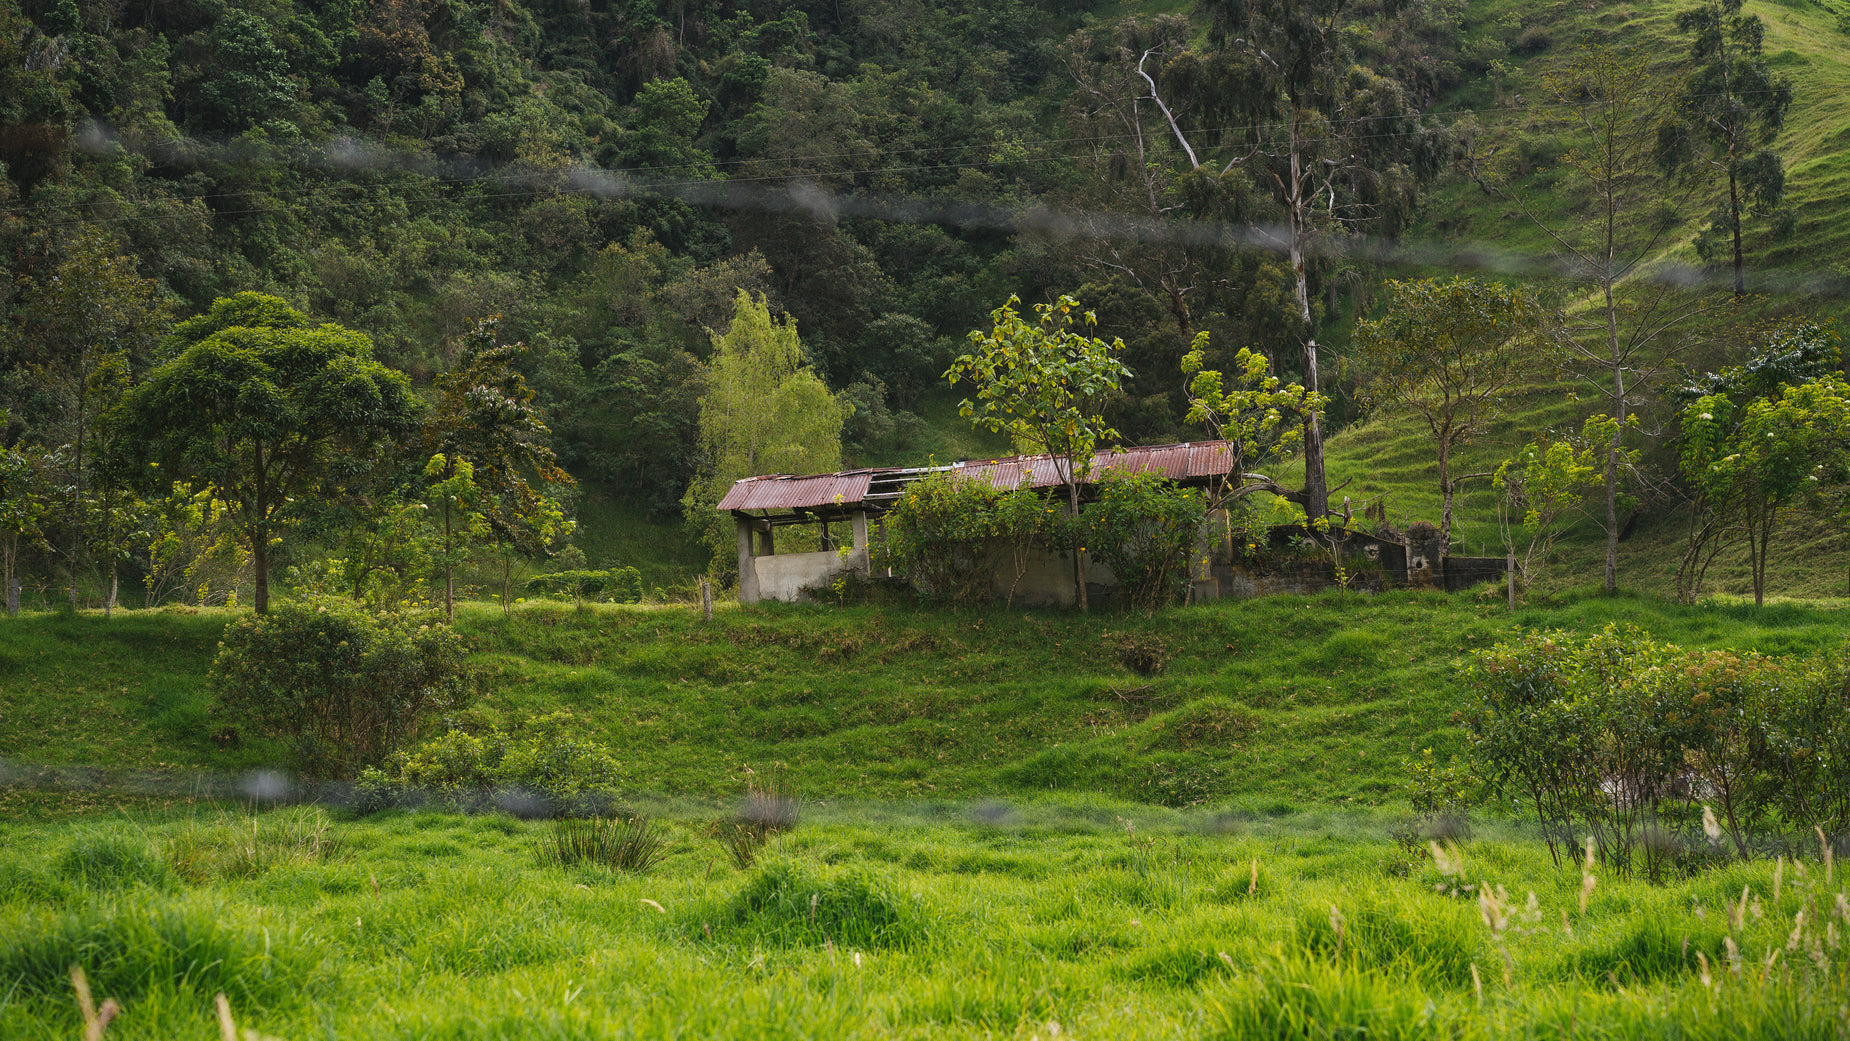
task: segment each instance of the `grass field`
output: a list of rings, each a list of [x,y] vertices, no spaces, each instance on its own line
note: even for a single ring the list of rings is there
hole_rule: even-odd
[[[541,862],[550,825],[498,818],[396,813],[344,823],[311,808],[7,825],[0,867],[0,1037],[75,1037],[81,1028],[65,969],[81,962],[99,999],[114,997],[126,1008],[110,1038],[212,1038],[212,994],[224,991],[241,1024],[278,1038],[1365,1037],[1832,1038],[1850,1031],[1841,882],[1815,863],[1735,866],[1662,887],[1597,879],[1583,907],[1581,870],[1554,867],[1539,844],[1505,833],[1470,841],[1453,876],[1382,837],[1382,817],[1356,811],[1267,816],[1188,814],[1114,802],[845,804],[825,800],[743,869],[707,833],[712,814],[670,810],[656,822],[666,855],[644,874]]]

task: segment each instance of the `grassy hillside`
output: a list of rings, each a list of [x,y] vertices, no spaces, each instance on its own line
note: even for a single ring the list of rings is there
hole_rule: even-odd
[[[1634,597],[1541,603],[1508,614],[1498,598],[1397,593],[1221,602],[1145,615],[929,611],[906,605],[845,607],[762,605],[721,610],[710,625],[681,607],[520,608],[509,621],[483,605],[466,609],[459,623],[495,688],[478,713],[507,723],[565,708],[620,756],[627,787],[639,793],[717,795],[740,791],[745,771],[780,767],[799,793],[824,798],[973,799],[1090,792],[1141,803],[1281,810],[1312,805],[1387,805],[1399,801],[1403,758],[1421,747],[1458,748],[1453,716],[1464,696],[1458,661],[1521,626],[1591,630],[1612,621],[1636,623],[1670,641],[1780,653],[1826,647],[1841,636],[1836,611],[1823,605],[1681,607]],[[0,626],[0,759],[128,771],[236,771],[282,760],[280,748],[212,713],[206,673],[226,614],[160,612],[101,617],[34,615]],[[106,804],[119,793],[77,793],[49,800],[15,791],[0,796],[16,812],[59,811]],[[1134,670],[1137,661],[1162,663],[1155,674]]]

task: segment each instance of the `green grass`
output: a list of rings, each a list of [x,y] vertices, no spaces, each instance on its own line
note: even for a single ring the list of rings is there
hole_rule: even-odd
[[[492,686],[479,711],[506,724],[566,708],[621,761],[624,787],[639,794],[726,796],[742,791],[750,771],[779,765],[796,790],[830,798],[976,798],[1095,793],[1142,803],[1236,807],[1391,804],[1400,798],[1401,758],[1430,745],[1443,754],[1461,747],[1453,716],[1465,696],[1458,662],[1521,625],[1591,631],[1611,621],[1636,623],[1667,642],[1791,653],[1827,647],[1841,638],[1841,618],[1831,605],[1714,603],[1687,607],[1635,596],[1543,598],[1511,615],[1494,589],[1482,595],[1344,594],[1211,603],[1144,614],[928,610],[909,604],[723,606],[709,625],[694,608],[524,605],[508,619],[488,605],[465,605],[458,624]],[[283,760],[279,745],[214,715],[206,675],[226,613],[29,615],[0,626],[0,661],[13,663],[0,693],[0,759],[183,778],[195,770],[229,774]],[[65,812],[109,804],[66,770],[68,793],[53,804],[16,788],[0,794],[12,812]],[[1131,666],[1153,650],[1167,665],[1147,677]]]
[[[698,812],[664,820],[667,856],[648,874],[547,866],[534,854],[549,824],[399,812],[319,826],[339,837],[330,860],[281,860],[259,873],[199,876],[184,885],[96,880],[67,868],[68,853],[104,830],[151,862],[166,858],[191,828],[235,833],[288,830],[268,815],[118,817],[101,823],[7,825],[0,855],[0,1037],[53,1039],[79,1033],[65,966],[82,964],[97,995],[125,1003],[109,1038],[214,1037],[212,994],[225,991],[241,1025],[283,1038],[782,1037],[1820,1037],[1842,1036],[1845,952],[1811,945],[1838,916],[1821,865],[1738,865],[1660,887],[1600,879],[1583,913],[1579,870],[1555,868],[1540,844],[1504,827],[1464,846],[1465,874],[1456,878],[1383,836],[1385,817],[1358,811],[1237,819],[1101,801],[1016,807],[939,802],[877,806],[825,804],[773,843],[760,867],[733,869]],[[1757,911],[1733,937],[1744,955],[1740,977],[1728,972],[1726,907],[1747,887]],[[1477,885],[1500,895],[1509,922],[1493,931],[1479,908]],[[1797,950],[1786,949],[1796,913],[1811,909]],[[1708,959],[1714,990],[1701,984],[1698,952]]]

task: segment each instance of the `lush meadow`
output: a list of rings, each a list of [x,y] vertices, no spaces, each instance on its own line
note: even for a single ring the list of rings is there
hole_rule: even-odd
[[[460,621],[493,686],[471,717],[508,726],[561,707],[621,759],[628,802],[648,829],[599,836],[513,815],[255,806],[196,797],[224,778],[282,759],[278,747],[214,713],[206,676],[225,614],[33,615],[6,626],[0,655],[0,756],[11,771],[0,839],[0,1037],[71,1037],[81,1029],[67,968],[81,964],[97,997],[123,1005],[107,1037],[214,1037],[213,994],[224,992],[239,1023],[276,1038],[637,1036],[1584,1037],[1842,1037],[1850,1033],[1850,923],[1841,874],[1811,846],[1775,860],[1720,864],[1655,885],[1555,861],[1514,807],[1483,807],[1474,834],[1438,848],[1407,830],[1406,757],[1460,747],[1461,660],[1523,627],[1589,632],[1619,620],[1689,646],[1804,654],[1838,644],[1842,630],[1830,606],[1677,605],[1641,598],[1562,597],[1507,611],[1497,598],[1404,594],[1265,599],[1135,615],[932,611],[899,604],[727,607],[710,624],[684,606],[471,608]],[[800,821],[759,844],[737,841],[738,797],[766,777],[801,800]],[[639,871],[599,865],[594,854],[613,848],[647,862]]]
[[[69,824],[9,825],[0,870],[0,968],[10,986],[0,1006],[0,1035],[27,1038],[76,1037],[80,1027],[66,966],[83,963],[95,994],[124,1004],[110,1038],[212,1037],[212,994],[224,991],[240,1024],[277,1037],[1461,1037],[1841,1037],[1850,1027],[1844,882],[1818,860],[1728,866],[1664,886],[1584,876],[1579,864],[1554,866],[1541,844],[1501,828],[1435,860],[1385,838],[1383,816],[1349,810],[1283,816],[1168,811],[1112,802],[858,804],[823,800],[742,868],[712,833],[720,807],[658,807],[659,861],[642,874],[556,861],[551,823],[413,812],[340,822],[313,808],[102,817]]]

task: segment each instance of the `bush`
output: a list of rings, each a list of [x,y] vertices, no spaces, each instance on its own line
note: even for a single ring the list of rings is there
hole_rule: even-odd
[[[309,775],[338,778],[382,761],[392,750],[414,739],[432,717],[463,706],[475,692],[461,639],[437,617],[371,613],[342,598],[313,596],[278,604],[268,614],[245,617],[227,629],[211,672],[219,709],[236,725],[248,724],[288,741],[296,766]]]
[[[1081,525],[1089,553],[1112,570],[1126,604],[1150,609],[1183,598],[1189,586],[1189,557],[1199,538],[1205,519],[1205,507],[1200,491],[1181,487],[1157,475],[1107,471],[1095,481],[1099,500],[1083,509]]]
[[[888,514],[885,539],[879,550],[882,564],[899,570],[922,592],[953,602],[980,602],[990,597],[1003,550],[994,543],[996,506],[1002,495],[987,484],[943,473],[931,475],[910,485]]]
[[[640,572],[635,567],[617,567],[603,570],[562,570],[536,576],[527,582],[528,591],[581,601],[586,600],[615,603],[641,603],[643,596],[643,586]]]
[[[391,757],[382,769],[367,770],[360,778],[361,809],[375,809],[428,797],[459,810],[505,809],[524,815],[557,816],[594,816],[606,814],[618,805],[617,791],[622,766],[607,747],[584,736],[580,725],[569,712],[561,711],[533,719],[513,733],[491,725],[478,734],[455,728]]]
[[[1841,840],[1850,827],[1850,648],[1812,661],[1786,661],[1727,651],[1693,652],[1654,642],[1634,628],[1612,626],[1581,642],[1562,632],[1539,633],[1477,653],[1468,676],[1479,698],[1465,717],[1474,768],[1494,790],[1512,792],[1534,808],[1557,855],[1590,833],[1602,860],[1623,874],[1641,870],[1655,879],[1672,866],[1700,863],[1719,854],[1723,832],[1738,855],[1751,855],[1766,829],[1784,826],[1787,845],[1816,828]],[[1714,831],[1705,826],[1698,800],[1716,812]]]

